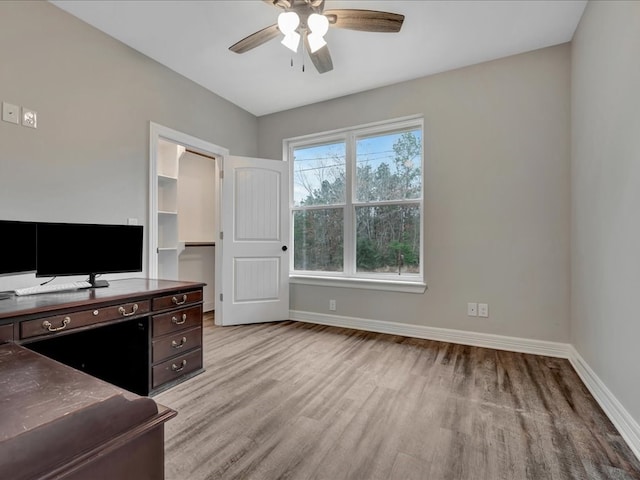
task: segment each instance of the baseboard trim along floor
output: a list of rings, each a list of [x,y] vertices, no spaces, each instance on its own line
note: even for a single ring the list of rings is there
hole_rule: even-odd
[[[397,335],[488,348],[568,359],[588,389],[625,440],[638,459],[640,459],[640,426],[591,368],[571,344],[537,340],[458,330],[401,323],[301,311],[290,310],[289,318],[296,321]]]

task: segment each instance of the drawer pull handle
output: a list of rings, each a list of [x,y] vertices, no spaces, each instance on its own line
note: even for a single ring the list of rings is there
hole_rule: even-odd
[[[182,296],[182,300],[180,301],[175,297],[176,296],[172,297],[172,303],[176,305],[182,305],[186,303],[187,299],[187,295],[186,294]]]
[[[49,321],[45,320],[42,325],[42,327],[50,332],[54,332],[62,330],[66,328],[71,322],[71,318],[69,317],[64,317],[62,324],[58,327],[53,327],[53,326]]]
[[[179,372],[183,370],[187,364],[187,360],[185,359],[184,358],[179,366],[174,363],[171,367],[172,371],[177,372]]]
[[[186,343],[187,342],[187,338],[183,336],[180,342],[178,342],[175,340],[172,341],[171,346],[176,349],[182,348]]]
[[[187,318],[187,314],[182,314],[182,316],[180,320],[176,317],[174,315],[171,320],[175,325],[181,325],[185,323]]]
[[[121,315],[126,317],[134,315],[137,312],[138,308],[138,304],[134,304],[130,313],[126,313],[125,307],[121,306],[118,309],[118,311]]]

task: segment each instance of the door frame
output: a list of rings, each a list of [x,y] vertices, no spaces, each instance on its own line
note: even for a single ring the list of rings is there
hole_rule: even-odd
[[[214,183],[217,189],[216,202],[214,208],[215,238],[220,239],[220,223],[221,193],[221,171],[225,160],[229,155],[228,149],[190,135],[150,121],[149,152],[149,198],[147,244],[148,251],[147,262],[148,277],[157,278],[158,272],[157,255],[158,223],[156,214],[158,202],[157,167],[158,153],[158,141],[162,139],[214,157]],[[215,310],[221,314],[220,301],[220,291],[222,276],[222,257],[223,251],[221,242],[216,242],[215,253],[215,285],[214,290]],[[216,325],[219,320],[216,315]]]

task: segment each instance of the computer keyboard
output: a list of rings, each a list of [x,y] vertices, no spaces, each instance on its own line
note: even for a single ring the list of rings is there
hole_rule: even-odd
[[[86,281],[79,281],[60,284],[48,284],[16,289],[14,294],[19,296],[63,291],[68,290],[73,290],[87,288],[91,287],[91,283]]]

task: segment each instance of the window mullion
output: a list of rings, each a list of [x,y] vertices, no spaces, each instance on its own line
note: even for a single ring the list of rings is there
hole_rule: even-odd
[[[356,270],[355,247],[356,238],[355,237],[355,213],[353,205],[354,195],[355,169],[355,137],[353,133],[349,133],[345,139],[346,143],[346,202],[344,214],[344,271],[346,276],[353,276]]]

